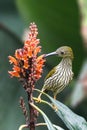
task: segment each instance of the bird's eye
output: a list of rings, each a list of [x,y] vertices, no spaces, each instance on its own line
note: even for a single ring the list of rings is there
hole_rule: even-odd
[[[62,56],[64,53],[64,51],[61,51]]]

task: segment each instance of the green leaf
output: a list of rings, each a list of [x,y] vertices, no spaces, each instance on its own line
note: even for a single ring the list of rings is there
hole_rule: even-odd
[[[33,104],[31,104],[34,108],[40,112],[44,119],[46,123],[49,130],[56,130],[53,126],[53,125],[49,119],[44,112],[35,105]]]
[[[53,124],[53,125],[56,129],[57,130],[64,130],[64,129],[58,126]]]
[[[44,112],[35,105],[31,103],[32,106],[37,110],[38,110],[43,117],[46,123],[39,123],[35,125],[37,126],[41,125],[39,126],[43,125],[41,126],[46,125],[47,125],[48,129],[51,130],[64,130],[64,129],[58,126],[51,123],[51,122]]]
[[[87,124],[86,120],[82,117],[78,115],[73,112],[66,106],[62,103],[58,101],[53,99],[52,97],[48,96],[48,97],[57,108],[58,106],[58,111],[55,111],[56,113],[62,120],[69,129],[70,130],[87,130]]]
[[[78,115],[73,112],[72,113],[72,109],[71,111],[67,106],[60,102],[51,97],[47,94],[43,92],[43,94],[49,98],[53,104],[53,105],[57,107],[59,109],[55,111],[56,113],[62,120],[69,129],[70,130],[87,130],[87,124],[86,120],[82,117]],[[52,105],[52,104],[51,104],[48,102],[44,100],[41,100],[41,102],[46,104],[50,106],[50,107],[54,109]],[[41,92],[40,90],[36,89],[35,88],[36,91]],[[35,98],[33,99],[37,101],[38,99],[39,98]]]

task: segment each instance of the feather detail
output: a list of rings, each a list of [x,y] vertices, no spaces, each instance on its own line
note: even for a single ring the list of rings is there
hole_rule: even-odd
[[[57,67],[56,65],[47,75],[45,78],[45,81],[52,76],[53,76],[56,70],[56,66]]]

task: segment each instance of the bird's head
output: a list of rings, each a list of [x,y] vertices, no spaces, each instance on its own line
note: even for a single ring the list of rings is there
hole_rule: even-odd
[[[55,51],[51,53],[46,54],[45,57],[53,55],[58,55],[58,57],[67,58],[67,57],[71,59],[75,58],[74,57],[72,49],[68,46],[63,46],[59,48]]]

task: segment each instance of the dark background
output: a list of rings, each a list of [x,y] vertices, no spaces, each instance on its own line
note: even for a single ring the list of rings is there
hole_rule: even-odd
[[[75,75],[72,83],[63,92],[59,94],[57,98],[62,102],[70,107],[70,102],[69,100],[75,84],[83,63],[86,58],[86,53],[84,45],[83,39],[80,32],[81,22],[81,16],[77,1],[75,0],[72,1],[68,0],[64,1],[58,0],[53,0],[55,1],[50,0],[42,1],[38,0],[34,1],[35,0],[2,0],[4,1],[0,1],[0,129],[3,130],[17,130],[20,125],[25,123],[24,117],[21,110],[19,106],[19,99],[20,95],[25,97],[25,101],[27,102],[26,95],[21,85],[16,78],[11,79],[9,75],[8,74],[8,70],[11,70],[11,66],[9,65],[8,58],[9,55],[14,55],[15,49],[22,47],[22,39],[25,28],[29,27],[30,22],[34,22],[37,24],[39,32],[39,36],[41,43],[43,53],[47,53],[55,50],[59,47],[63,45],[67,45],[72,47],[75,56],[73,64],[73,70]],[[46,67],[44,68],[44,72],[43,76],[38,82],[36,87],[40,89],[43,83],[44,78],[45,76],[51,68],[59,63],[59,59],[56,57],[50,57],[47,61]],[[45,111],[52,122],[65,128],[64,124],[63,123],[48,106],[40,105],[41,109],[45,110]],[[72,108],[76,113],[80,115],[85,117],[87,120],[87,101],[85,100],[79,104],[76,108]],[[38,122],[42,120],[41,116],[40,118],[39,116]],[[35,95],[37,95],[36,92]]]

